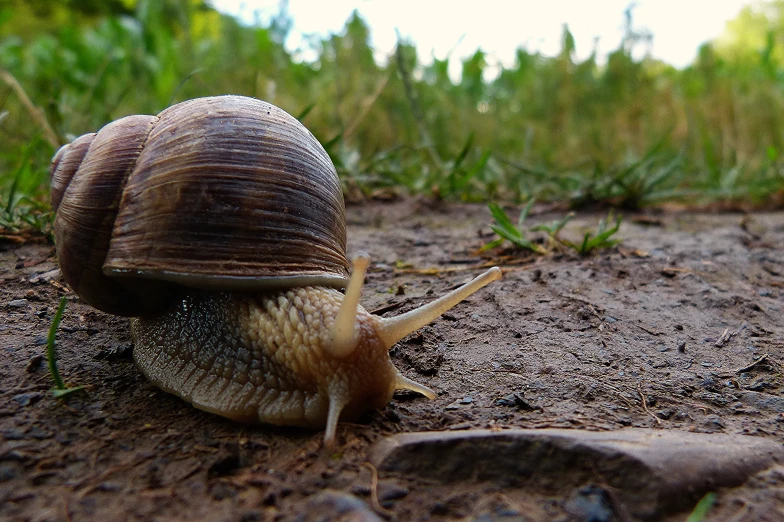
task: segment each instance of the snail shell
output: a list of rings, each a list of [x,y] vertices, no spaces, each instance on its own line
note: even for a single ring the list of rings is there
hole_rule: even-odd
[[[263,101],[237,96],[221,96],[188,101],[172,106],[157,116],[129,116],[109,124],[97,133],[85,135],[60,149],[53,160],[52,205],[57,213],[54,229],[61,269],[68,284],[87,304],[116,315],[148,315],[166,307],[175,283],[197,288],[249,291],[274,287],[315,285],[339,288],[347,283],[345,211],[338,177],[327,153],[312,134],[288,113]]]
[[[52,161],[52,191],[58,259],[65,280],[86,303],[111,314],[131,316],[135,363],[153,383],[202,409],[241,421],[326,428],[325,443],[333,443],[339,418],[355,418],[367,409],[384,406],[397,388],[409,388],[432,398],[435,392],[404,377],[393,365],[387,351],[404,336],[431,321],[481,287],[501,276],[497,267],[434,302],[392,319],[371,315],[358,304],[368,258],[357,256],[350,281],[346,254],[345,210],[337,174],[326,152],[308,130],[283,110],[261,101],[234,95],[190,100],[173,106],[156,116],[126,116],[59,149]],[[336,289],[347,287],[345,295]]]

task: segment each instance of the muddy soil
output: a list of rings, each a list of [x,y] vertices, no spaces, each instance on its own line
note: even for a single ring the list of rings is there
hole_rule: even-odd
[[[490,239],[485,207],[405,201],[349,207],[349,251],[365,250],[373,257],[362,299],[365,308],[393,316],[440,296],[495,262],[504,268],[504,276],[430,325],[400,342],[390,354],[403,373],[439,392],[435,401],[410,393],[398,393],[388,407],[339,426],[337,451],[322,449],[322,432],[303,429],[239,425],[196,409],[149,384],[134,366],[127,320],[108,316],[84,305],[63,287],[50,244],[0,245],[0,520],[331,520],[330,509],[307,504],[322,490],[346,492],[371,505],[374,491],[381,497],[380,516],[403,520],[569,520],[565,491],[540,490],[534,482],[519,490],[472,482],[446,486],[416,477],[380,475],[376,488],[365,460],[370,445],[390,434],[416,431],[555,427],[591,430],[611,430],[627,427],[754,435],[784,443],[784,377],[784,212],[750,215],[669,213],[624,217],[620,246],[585,257],[567,253],[536,257],[499,251],[477,255],[477,248]],[[776,519],[784,502],[784,472],[768,472],[733,490],[722,490],[705,520]],[[44,357],[47,331],[61,295],[70,299],[58,336],[59,366],[68,384],[85,386],[88,393],[55,400]],[[571,222],[564,235],[576,238],[600,216],[586,214]],[[551,222],[557,214],[539,214],[531,222]],[[683,521],[684,513],[664,517]]]

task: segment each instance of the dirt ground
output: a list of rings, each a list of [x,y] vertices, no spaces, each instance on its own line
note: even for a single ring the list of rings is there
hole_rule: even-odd
[[[382,516],[399,520],[571,520],[564,502],[567,491],[539,491],[535,484],[512,490],[485,483],[438,484],[414,477],[381,475],[375,489],[370,468],[363,464],[370,445],[388,435],[403,432],[484,428],[564,428],[608,430],[630,427],[753,435],[784,443],[784,377],[784,213],[734,214],[654,213],[624,216],[620,246],[584,258],[568,253],[536,257],[499,251],[477,255],[477,249],[489,239],[489,214],[484,206],[442,205],[409,200],[349,207],[349,251],[366,250],[373,260],[362,297],[365,308],[394,316],[446,292],[494,262],[503,267],[504,276],[429,326],[403,340],[390,353],[403,373],[439,392],[435,400],[400,392],[385,409],[368,413],[358,422],[339,425],[337,451],[322,449],[323,433],[312,430],[239,425],[200,411],[150,385],[134,366],[127,321],[92,310],[63,288],[50,244],[0,245],[0,519],[40,521],[93,520],[329,520],[328,510],[307,503],[323,490],[348,492],[370,505],[374,488],[382,501]],[[721,490],[706,520],[774,520],[784,502],[784,473],[766,473],[733,490]],[[85,386],[88,392],[63,401],[51,397],[52,382],[44,360],[47,332],[60,295],[71,296],[58,336],[59,366],[68,384]],[[577,238],[584,226],[595,227],[599,215],[584,214],[568,225],[565,235]],[[538,214],[530,222],[550,222],[563,213]],[[683,521],[684,514],[666,516]]]

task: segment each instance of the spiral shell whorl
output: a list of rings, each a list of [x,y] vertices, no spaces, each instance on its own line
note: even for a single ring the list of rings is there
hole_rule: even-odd
[[[159,310],[164,306],[163,297],[166,293],[163,288],[159,291],[142,282],[132,291],[112,278],[105,276],[102,267],[108,251],[123,185],[133,169],[155,119],[151,116],[130,116],[108,124],[98,133],[77,138],[64,152],[60,160],[55,156],[56,167],[53,176],[52,203],[57,212],[54,228],[59,263],[65,279],[71,287],[85,302],[104,311],[118,315],[132,315]]]
[[[81,164],[87,152],[90,145],[95,137],[96,133],[88,133],[77,138],[72,142],[61,147],[56,153],[52,160],[50,168],[51,176],[51,204],[54,211],[57,211],[64,195],[66,189],[75,173]]]

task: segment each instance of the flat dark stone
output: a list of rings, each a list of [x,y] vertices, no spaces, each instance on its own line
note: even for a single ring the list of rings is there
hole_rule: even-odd
[[[738,396],[739,401],[749,406],[763,410],[773,411],[780,413],[784,413],[784,397],[753,391],[740,391],[733,394]]]
[[[706,492],[742,484],[752,475],[776,462],[784,462],[784,449],[776,442],[758,437],[718,434],[704,434],[671,430],[629,429],[605,432],[559,429],[536,430],[477,430],[399,434],[379,441],[370,450],[369,461],[382,471],[410,474],[447,483],[461,481],[488,481],[507,487],[527,488],[547,494],[569,495],[575,488],[598,483],[615,491],[624,509],[633,516],[645,519],[657,518],[665,514],[691,508]]]
[[[329,490],[325,490],[308,498],[306,513],[294,518],[298,522],[328,522],[340,520],[355,522],[384,522],[365,502],[355,496],[344,492]]]

